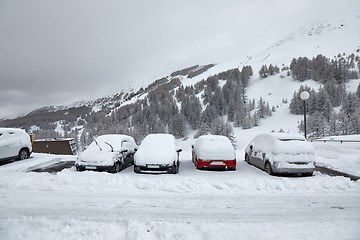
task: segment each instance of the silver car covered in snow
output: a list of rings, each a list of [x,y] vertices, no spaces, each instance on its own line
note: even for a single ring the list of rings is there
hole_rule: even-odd
[[[311,176],[315,168],[315,159],[313,147],[311,145],[303,136],[283,133],[273,133],[271,134],[261,134],[255,137],[248,145],[245,150],[245,161],[250,164],[264,170],[271,175],[274,174],[301,174],[305,176]]]
[[[108,134],[106,135],[102,135],[94,139],[94,141],[88,146],[84,152],[79,155],[77,159],[75,164],[76,170],[81,171],[88,170],[101,171],[105,171],[113,173],[116,173],[120,171],[133,164],[133,158],[134,154],[138,147],[135,142],[133,138],[130,136],[118,134]]]

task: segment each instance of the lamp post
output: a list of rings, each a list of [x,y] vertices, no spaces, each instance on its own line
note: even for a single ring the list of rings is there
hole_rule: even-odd
[[[303,101],[304,109],[304,136],[306,140],[306,132],[307,134],[306,125],[306,101],[309,97],[309,92],[307,91],[303,91],[300,93],[300,97]]]

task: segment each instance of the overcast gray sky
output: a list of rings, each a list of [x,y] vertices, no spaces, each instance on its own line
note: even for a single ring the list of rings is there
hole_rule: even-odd
[[[352,6],[359,7],[356,0],[296,0],[183,0],[179,1],[165,0],[140,1],[102,0],[0,0],[0,118],[25,114],[37,108],[49,105],[58,105],[105,96],[130,87],[138,87],[139,83],[148,83],[160,77],[168,75],[173,71],[196,64],[203,64],[233,61],[241,57],[256,54],[302,26],[318,19],[340,13],[342,8]]]

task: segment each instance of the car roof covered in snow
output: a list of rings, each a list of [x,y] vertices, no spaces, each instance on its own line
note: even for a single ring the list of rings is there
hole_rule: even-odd
[[[227,137],[218,135],[203,135],[198,138],[195,142],[194,146],[194,150],[198,158],[204,160],[234,160],[236,157],[235,151],[233,146],[231,142]]]
[[[127,149],[132,152],[137,146],[133,138],[133,137],[127,135],[117,134],[105,134],[107,135],[103,135],[96,137],[94,141],[89,145],[85,151],[100,151],[100,147],[103,151],[112,151],[111,147],[112,145],[114,151],[120,151],[127,148],[121,145],[124,141],[128,142],[132,145],[131,149]]]
[[[294,154],[303,153],[312,153],[314,152],[313,148],[309,142],[301,135],[296,134],[278,133],[265,133],[257,136],[251,141],[247,148],[247,150],[251,144],[258,150],[263,152],[282,153]]]
[[[5,132],[10,133],[16,132],[25,133],[27,134],[25,130],[18,128],[1,128],[0,126],[0,133],[7,133]]]
[[[16,145],[21,144],[27,147],[32,151],[32,147],[30,137],[28,133],[25,130],[17,128],[0,128],[0,140],[1,146],[12,145]],[[13,138],[9,136],[14,136],[16,139],[16,143],[14,140],[10,140]]]

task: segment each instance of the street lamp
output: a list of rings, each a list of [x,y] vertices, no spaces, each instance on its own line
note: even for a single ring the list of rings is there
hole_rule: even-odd
[[[309,97],[309,92],[307,91],[303,91],[300,93],[300,97],[303,101],[304,109],[304,136],[306,140],[306,132],[307,134],[306,125],[306,101]]]

